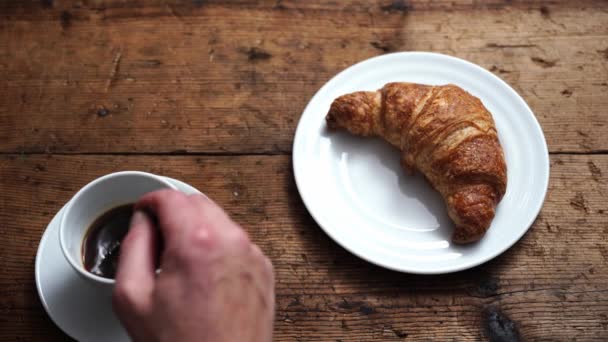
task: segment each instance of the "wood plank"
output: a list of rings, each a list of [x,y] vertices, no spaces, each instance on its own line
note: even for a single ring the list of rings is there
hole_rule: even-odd
[[[310,1],[284,0],[125,0],[88,0],[76,2],[61,0],[24,0],[6,0],[0,3],[0,8],[5,16],[33,19],[44,18],[55,10],[67,10],[90,9],[101,11],[127,11],[146,7],[148,11],[162,8],[167,6],[196,8],[214,6],[237,8],[258,9],[309,11],[314,10],[337,11],[394,12],[427,11],[458,11],[476,9],[500,9],[505,8],[532,9],[556,7],[565,8],[606,7],[605,1],[599,0],[560,1],[550,0],[485,0],[481,1],[459,0],[373,0],[366,1],[354,0],[314,0]]]
[[[605,340],[608,336],[608,187],[608,155],[553,155],[550,188],[543,210],[531,229],[518,244],[496,259],[472,270],[441,276],[420,276],[395,273],[369,264],[346,252],[321,231],[303,207],[294,183],[289,156],[100,156],[0,155],[0,228],[0,341],[63,339],[62,335],[46,317],[38,301],[33,280],[33,261],[37,245],[45,226],[60,207],[82,186],[95,177],[117,170],[138,169],[179,178],[198,187],[220,203],[249,233],[274,262],[277,276],[277,292],[276,341],[331,341],[412,340],[416,341],[481,340],[486,328],[496,326],[498,312],[514,322],[524,340]]]
[[[56,1],[57,7],[19,14],[20,5],[8,1],[5,20],[0,21],[0,114],[0,152],[113,153],[153,152],[254,153],[282,154],[290,152],[296,124],[306,103],[325,81],[344,68],[358,61],[386,52],[420,50],[441,52],[464,58],[491,70],[511,84],[528,101],[545,131],[551,152],[599,152],[608,150],[608,139],[604,138],[608,120],[604,110],[608,105],[608,34],[606,2],[591,2],[589,7],[559,4],[540,7],[535,1],[525,6],[474,6],[458,11],[433,10],[409,11],[381,10],[367,11],[369,4],[354,1],[342,11],[329,1],[312,2],[303,9],[289,9],[297,3],[285,2],[285,10],[272,9],[267,1],[195,6],[178,4],[174,6],[134,6],[140,2],[109,1],[107,8],[72,7],[60,11],[62,2]]]

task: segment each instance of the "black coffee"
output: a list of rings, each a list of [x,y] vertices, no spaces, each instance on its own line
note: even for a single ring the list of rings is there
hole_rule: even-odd
[[[133,210],[133,203],[116,207],[106,212],[96,219],[89,228],[83,241],[82,252],[83,262],[86,270],[96,275],[107,278],[114,278],[117,269],[121,243],[128,231]]]

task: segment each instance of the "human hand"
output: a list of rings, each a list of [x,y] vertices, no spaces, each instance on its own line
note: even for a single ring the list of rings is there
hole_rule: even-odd
[[[162,190],[144,195],[136,204],[129,232],[123,241],[113,296],[113,305],[115,311],[133,340],[138,341],[218,341],[271,341],[274,315],[274,278],[272,264],[256,245],[251,242],[243,229],[229,218],[225,212],[212,201],[200,195],[188,195],[172,190]],[[164,246],[160,260],[160,273],[156,274],[156,258],[159,246],[159,230]],[[145,212],[156,215],[158,230],[149,216]]]

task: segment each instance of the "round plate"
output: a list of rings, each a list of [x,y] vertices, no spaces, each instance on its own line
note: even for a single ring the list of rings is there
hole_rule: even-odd
[[[72,338],[79,341],[129,341],[128,336],[113,313],[111,302],[111,286],[100,286],[84,279],[76,273],[68,263],[61,251],[58,236],[59,223],[65,209],[65,205],[51,221],[41,239],[36,256],[35,269],[35,276],[38,293],[42,303],[48,314],[56,325]],[[164,177],[175,184],[179,190],[187,194],[200,193],[197,189],[178,180]]]
[[[311,100],[304,111],[297,128],[293,150],[294,173],[298,189],[307,208],[316,221],[328,235],[345,248],[365,260],[390,269],[411,273],[430,274],[449,273],[473,267],[489,260],[502,253],[520,239],[531,225],[542,207],[548,185],[549,165],[547,146],[541,129],[528,105],[510,86],[490,72],[472,63],[453,57],[434,53],[414,52],[402,52],[375,57],[352,66],[341,72],[321,88]],[[480,99],[493,115],[504,151],[508,169],[507,192],[499,205],[491,227],[483,239],[476,243],[463,246],[453,244],[450,240],[453,226],[441,197],[420,175],[407,176],[399,165],[399,152],[381,140],[356,137],[346,132],[328,132],[325,122],[325,117],[333,100],[340,95],[361,90],[377,90],[389,82],[412,82],[436,85],[451,83],[458,85]]]

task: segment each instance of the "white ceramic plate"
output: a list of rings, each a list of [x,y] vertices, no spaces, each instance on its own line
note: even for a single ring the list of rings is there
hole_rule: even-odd
[[[541,129],[531,110],[520,96],[502,80],[483,68],[461,59],[434,53],[404,52],[375,57],[347,68],[324,85],[311,100],[302,114],[296,133],[293,150],[294,173],[298,189],[307,208],[316,221],[328,235],[345,248],[365,260],[390,269],[411,273],[434,274],[453,272],[473,267],[489,260],[502,253],[524,235],[541,209],[548,185],[549,165],[547,146]],[[508,170],[507,192],[497,208],[496,216],[488,232],[480,242],[465,246],[454,245],[450,240],[453,225],[447,214],[442,198],[420,175],[406,176],[399,165],[399,152],[379,139],[359,138],[344,132],[328,132],[324,119],[332,101],[338,96],[355,91],[380,89],[385,83],[400,81],[437,85],[449,83],[456,84],[481,99],[495,119],[500,140],[504,149]]]
[[[37,288],[42,304],[54,323],[68,335],[76,340],[86,342],[119,341],[129,341],[128,336],[113,313],[111,305],[111,288],[98,286],[84,279],[76,273],[68,263],[61,251],[58,232],[60,219],[65,209],[65,205],[55,216],[49,224],[40,242],[36,256],[35,269],[35,275]],[[189,194],[200,193],[197,189],[181,181],[165,177],[176,185],[180,191]]]

